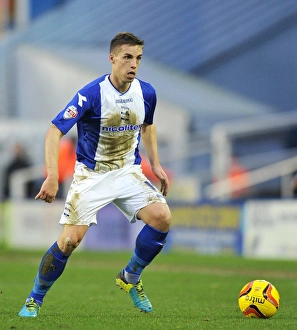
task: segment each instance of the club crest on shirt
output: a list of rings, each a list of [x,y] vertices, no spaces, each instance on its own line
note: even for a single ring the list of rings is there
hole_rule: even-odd
[[[121,120],[129,122],[130,118],[130,109],[126,108],[128,109],[126,109],[123,111],[121,111]]]
[[[77,108],[76,107],[72,105],[73,106],[69,106],[65,111],[63,117],[65,119],[71,119],[75,118],[78,114]]]

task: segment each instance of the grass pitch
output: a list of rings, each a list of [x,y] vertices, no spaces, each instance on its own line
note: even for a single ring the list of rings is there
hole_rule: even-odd
[[[0,251],[0,330],[16,329],[23,330],[41,329],[45,330],[70,329],[103,330],[144,329],[148,330],[159,329],[203,329],[259,329],[263,330],[286,329],[297,329],[297,316],[295,310],[297,303],[297,268],[296,261],[252,260],[231,256],[203,256],[188,252],[162,252],[145,271],[142,276],[145,290],[153,305],[154,311],[149,314],[140,313],[133,305],[129,295],[115,286],[115,276],[130,258],[130,253],[84,252],[76,251],[70,259],[62,277],[56,282],[47,295],[38,318],[28,319],[18,317],[18,313],[26,297],[30,292],[40,259],[44,251]],[[271,319],[247,319],[241,313],[237,304],[238,293],[245,284],[254,279],[265,279],[273,283],[279,291],[281,297],[280,310]]]

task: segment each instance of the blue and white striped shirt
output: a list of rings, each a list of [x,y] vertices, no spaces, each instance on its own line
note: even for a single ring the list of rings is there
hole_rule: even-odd
[[[95,171],[104,171],[118,169],[128,165],[140,164],[141,160],[139,153],[139,146],[141,129],[142,123],[152,124],[156,105],[156,94],[154,89],[150,84],[137,79],[133,80],[128,91],[124,93],[119,92],[111,83],[107,74],[91,82],[81,89],[78,92],[68,104],[51,122],[65,134],[77,123],[78,142],[77,149],[77,160]]]

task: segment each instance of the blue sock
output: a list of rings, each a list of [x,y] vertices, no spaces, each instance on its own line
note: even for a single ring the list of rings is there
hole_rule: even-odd
[[[50,288],[63,272],[65,268],[68,259],[70,255],[65,255],[59,248],[57,242],[55,242],[44,255],[41,261],[37,275],[34,281],[34,285],[32,290],[29,296],[34,298],[38,304],[42,305],[43,299],[46,294]]]
[[[165,243],[168,232],[161,232],[152,227],[148,225],[145,225],[140,232],[136,240],[136,244],[134,252],[127,266],[124,270],[126,280],[130,283],[136,284],[138,281],[143,270],[156,256],[162,249]]]

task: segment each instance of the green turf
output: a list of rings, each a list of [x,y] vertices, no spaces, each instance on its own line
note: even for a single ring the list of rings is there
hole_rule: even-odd
[[[229,256],[202,256],[192,253],[162,252],[146,270],[142,277],[145,290],[153,305],[154,311],[149,314],[143,314],[133,307],[129,295],[115,287],[115,277],[120,269],[124,266],[130,255],[129,253],[97,253],[75,252],[71,258],[63,275],[54,285],[46,297],[39,316],[35,319],[21,318],[17,315],[32,285],[42,252],[14,251],[0,251],[0,330],[17,329],[21,330],[32,329],[52,330],[63,329],[106,329],[110,330],[143,329],[147,330],[160,329],[250,329],[272,330],[277,329],[297,329],[297,318],[295,310],[297,303],[297,265],[295,261],[253,260]],[[270,319],[247,319],[241,313],[237,304],[237,297],[240,290],[246,283],[254,279],[265,279],[272,282],[280,292],[281,298],[280,311]]]

